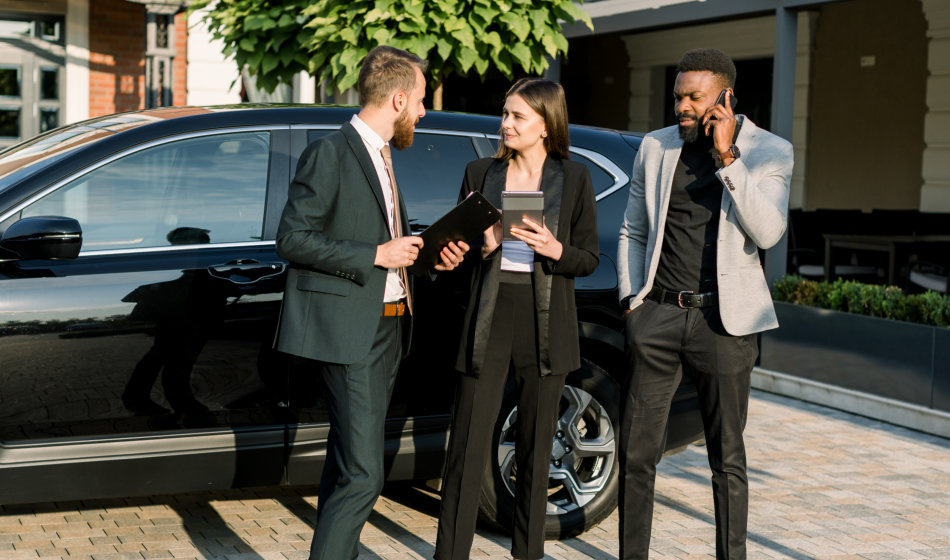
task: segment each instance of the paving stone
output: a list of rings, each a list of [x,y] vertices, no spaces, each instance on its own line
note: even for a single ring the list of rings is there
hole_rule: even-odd
[[[754,391],[746,434],[750,487],[749,557],[758,560],[909,560],[950,558],[950,441],[799,401]],[[308,554],[317,501],[314,489],[276,487],[122,499],[0,506],[0,559],[57,558],[101,560],[191,558],[233,560],[304,560]],[[663,459],[658,468],[651,560],[714,560],[714,516],[705,448],[691,446],[682,453]],[[438,496],[424,485],[392,484],[386,488],[362,534],[361,558],[377,560],[430,559],[436,536]],[[545,560],[614,560],[619,553],[617,511],[578,538],[545,543]],[[480,525],[470,558],[493,560],[509,558],[510,537]]]

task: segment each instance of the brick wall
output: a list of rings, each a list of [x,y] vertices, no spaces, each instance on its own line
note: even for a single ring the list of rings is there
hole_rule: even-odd
[[[177,106],[182,106],[186,104],[187,87],[187,60],[188,20],[187,13],[179,13],[175,18],[175,49],[176,55],[173,60],[173,104]]]
[[[145,86],[146,13],[143,5],[122,0],[91,0],[89,17],[90,65],[90,118],[113,113],[145,108]],[[175,46],[177,55],[173,61],[173,105],[184,105],[186,97],[186,65],[187,19],[184,13],[175,17]]]

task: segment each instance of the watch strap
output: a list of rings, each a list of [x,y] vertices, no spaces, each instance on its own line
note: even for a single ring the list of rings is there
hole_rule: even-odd
[[[740,157],[740,153],[738,148],[734,143],[726,150],[718,153],[721,160],[725,159],[730,157],[734,159],[738,159]]]

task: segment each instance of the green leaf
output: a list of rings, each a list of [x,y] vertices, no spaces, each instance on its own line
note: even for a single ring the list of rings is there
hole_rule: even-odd
[[[523,43],[515,43],[517,44],[511,45],[510,52],[514,61],[526,70],[530,69],[532,53],[530,49]]]
[[[494,63],[497,69],[502,72],[508,80],[513,79],[513,69],[510,57],[506,52],[504,52],[494,59]]]
[[[385,45],[390,43],[394,34],[388,29],[384,27],[380,27],[374,31],[370,34],[368,30],[369,37],[377,44],[380,45]]]
[[[498,54],[504,47],[501,37],[496,31],[492,31],[482,37],[482,42],[492,47],[491,56],[494,57],[498,55]]]
[[[541,38],[541,42],[544,48],[544,50],[549,56],[554,57],[557,55],[558,49],[554,39],[550,36],[546,35]]]
[[[255,36],[246,36],[240,40],[239,45],[240,48],[245,51],[252,51],[256,50],[257,40]]]
[[[350,49],[341,53],[340,60],[341,65],[346,68],[350,68],[359,66],[367,52],[359,49]]]
[[[449,57],[453,49],[453,44],[444,38],[440,36],[436,41],[437,52],[439,56],[443,60],[448,60]]]
[[[589,29],[593,30],[593,25],[590,16],[576,4],[569,0],[565,1],[562,0],[553,6],[553,11],[556,17],[568,23],[572,23],[576,21],[583,22]]]
[[[340,41],[341,40],[354,45],[357,44],[357,30],[351,27],[348,27],[341,30],[339,34]]]
[[[383,20],[387,14],[383,11],[377,8],[374,8],[368,12],[364,18],[364,23],[374,23],[378,21]]]
[[[490,6],[486,6],[475,4],[472,8],[472,14],[480,18],[485,25],[490,25],[498,14],[497,11]]]
[[[473,65],[475,61],[478,57],[475,49],[463,46],[456,51],[456,55],[455,57],[458,62],[460,70],[464,73],[468,71]]]
[[[543,40],[549,33],[548,21],[550,13],[546,10],[537,9],[530,12],[530,17],[532,32],[533,36],[543,41]]]
[[[244,59],[245,64],[252,70],[252,74],[257,72],[257,70],[261,64],[261,60],[264,54],[263,51],[258,50],[251,53]]]
[[[530,25],[522,16],[512,12],[508,12],[501,15],[499,19],[507,25],[516,36],[521,43],[526,40],[530,31]]]
[[[273,24],[273,21],[267,15],[253,14],[245,18],[244,25],[245,30],[258,30],[263,29],[265,24]]]
[[[484,56],[480,56],[476,58],[474,66],[478,75],[484,77],[489,67],[490,60]]]
[[[473,51],[475,48],[475,36],[471,27],[466,26],[456,31],[454,36],[462,46]]]
[[[287,49],[280,50],[279,54],[280,62],[282,66],[290,68],[297,59],[299,52],[293,49]]]
[[[261,64],[261,69],[262,73],[266,75],[276,68],[280,63],[280,58],[276,55],[269,52],[264,54]]]
[[[348,72],[344,74],[337,80],[336,85],[340,91],[344,91],[353,87],[356,85],[358,78],[358,68],[357,70]]]

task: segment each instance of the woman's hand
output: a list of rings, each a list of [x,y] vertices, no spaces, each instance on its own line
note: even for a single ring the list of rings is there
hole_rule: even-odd
[[[536,223],[526,217],[522,220],[530,229],[515,227],[511,227],[511,233],[518,239],[525,242],[532,250],[541,255],[550,258],[555,261],[559,261],[563,252],[563,245],[559,242],[545,225]]]
[[[500,220],[484,231],[484,242],[482,248],[482,257],[485,258],[496,250],[501,243],[502,239],[502,224]]]

